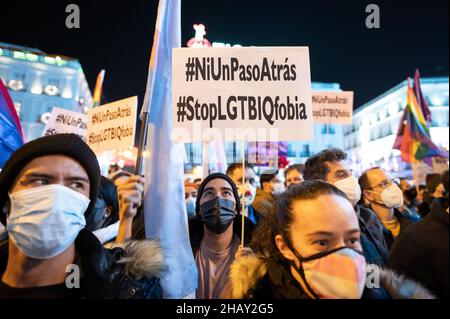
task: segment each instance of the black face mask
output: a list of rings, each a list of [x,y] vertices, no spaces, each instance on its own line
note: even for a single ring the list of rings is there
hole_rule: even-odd
[[[233,220],[236,216],[235,207],[235,203],[229,200],[227,200],[217,197],[201,205],[200,210],[201,220],[204,225],[212,232],[219,235],[225,232],[230,226]]]

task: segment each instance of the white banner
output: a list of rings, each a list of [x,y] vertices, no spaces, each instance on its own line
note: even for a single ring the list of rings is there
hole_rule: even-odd
[[[119,150],[129,150],[134,145],[136,122],[137,96],[118,101],[95,108],[90,109],[88,113],[89,122],[88,123],[88,143],[95,153],[99,154],[104,151]]]
[[[70,133],[76,134],[82,138],[86,143],[87,137],[87,125],[88,119],[86,114],[76,112],[56,107],[54,107],[48,121],[42,134],[42,136],[46,136],[59,134]]]
[[[314,123],[329,124],[352,124],[353,106],[353,92],[313,92],[313,96],[312,99]]]
[[[309,51],[307,47],[237,48],[173,49],[173,124],[172,141],[177,142],[199,142],[244,140],[249,141],[293,141],[313,139],[313,127]]]

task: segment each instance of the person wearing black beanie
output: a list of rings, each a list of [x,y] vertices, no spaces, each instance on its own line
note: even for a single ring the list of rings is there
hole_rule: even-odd
[[[33,160],[40,157],[54,155],[62,155],[71,158],[80,164],[84,169],[89,179],[90,190],[89,195],[90,203],[84,214],[90,213],[95,205],[95,201],[98,195],[101,174],[99,165],[95,154],[81,138],[74,134],[60,134],[40,138],[32,141],[24,145],[13,154],[8,160],[0,173],[0,221],[6,226],[6,215],[5,213],[8,209],[8,193],[24,167]]]
[[[244,217],[244,225],[242,225],[241,204],[236,184],[226,174],[216,173],[210,175],[204,179],[199,188],[196,204],[196,210],[197,218],[189,222],[191,244],[197,265],[199,282],[196,297],[200,299],[223,299],[231,297],[231,282],[227,279],[231,265],[238,255],[251,253],[250,249],[240,247],[242,226],[245,228],[244,243],[249,243],[254,225],[248,218]]]
[[[43,137],[25,144],[10,157],[0,174],[0,214],[7,231],[8,239],[0,243],[0,299],[56,299],[79,298],[161,298],[162,293],[159,279],[165,268],[161,249],[158,243],[151,241],[129,241],[111,250],[104,248],[99,240],[86,227],[86,219],[94,208],[98,195],[101,176],[98,162],[95,154],[81,138],[73,134],[62,134]]]

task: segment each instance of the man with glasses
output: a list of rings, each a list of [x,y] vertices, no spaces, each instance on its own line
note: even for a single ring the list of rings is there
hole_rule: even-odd
[[[386,240],[391,240],[391,235],[380,222],[375,213],[366,207],[358,204],[361,198],[361,190],[357,180],[353,175],[346,153],[339,149],[326,149],[311,157],[306,161],[303,175],[305,181],[321,180],[332,184],[344,192],[354,208],[356,214],[358,218],[359,224],[361,231],[361,243],[365,259],[368,263],[377,265],[384,268],[387,264],[389,251]]]
[[[412,223],[412,221],[404,216],[398,209],[403,205],[403,192],[391,178],[387,174],[384,170],[378,167],[374,167],[364,172],[358,180],[363,196],[369,203],[370,208],[374,211],[382,223],[391,233],[395,239],[400,233],[402,231]]]
[[[244,215],[248,218],[255,224],[256,224],[261,220],[262,216],[252,205],[254,201],[256,194],[257,181],[256,180],[256,174],[254,170],[253,165],[249,163],[245,163],[245,188],[244,185],[244,180],[243,167],[242,163],[232,163],[228,168],[226,173],[233,181],[236,184],[240,198],[244,197],[244,204],[243,211]]]

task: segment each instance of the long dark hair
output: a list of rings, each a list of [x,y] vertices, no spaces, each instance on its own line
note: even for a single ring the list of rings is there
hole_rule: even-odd
[[[284,238],[292,242],[290,231],[294,219],[293,206],[296,201],[307,200],[312,200],[322,195],[336,195],[347,199],[346,195],[340,190],[330,183],[322,181],[306,181],[299,185],[294,186],[282,194],[277,200],[275,209],[261,223],[254,232],[250,246],[255,252],[259,256],[266,259],[270,259],[283,262],[284,258],[279,251],[275,243],[275,236],[279,234]]]

